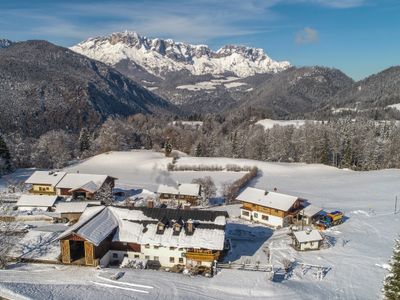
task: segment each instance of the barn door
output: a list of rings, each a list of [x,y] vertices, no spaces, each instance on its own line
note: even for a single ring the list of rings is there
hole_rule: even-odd
[[[70,247],[69,240],[62,240],[60,241],[61,245],[61,249],[62,263],[66,264],[70,264],[71,262],[70,251]]]
[[[84,242],[85,256],[85,264],[88,265],[94,265],[94,253],[93,244],[87,241]]]

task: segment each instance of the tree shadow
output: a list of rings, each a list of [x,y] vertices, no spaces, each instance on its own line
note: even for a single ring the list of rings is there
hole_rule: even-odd
[[[253,256],[272,235],[273,234],[273,230],[267,227],[262,226],[258,226],[252,227],[244,224],[230,223],[226,225],[226,236],[229,241],[230,239],[230,249],[224,258],[225,262],[238,260],[242,257],[249,256],[249,257]]]

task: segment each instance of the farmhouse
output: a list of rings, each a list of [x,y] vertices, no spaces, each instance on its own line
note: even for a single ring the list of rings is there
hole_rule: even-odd
[[[225,228],[227,213],[219,211],[185,210],[153,208],[126,208],[110,206],[106,207],[88,207],[78,222],[60,235],[61,255],[63,264],[82,264],[92,266],[114,264],[119,264],[125,258],[138,259],[147,261],[162,267],[171,267],[178,264],[188,266],[203,265],[211,268],[214,260],[218,260],[225,246]]]
[[[297,231],[293,232],[293,244],[292,244],[295,249],[300,251],[311,250],[316,250],[320,249],[321,244],[323,240],[323,238],[318,230],[313,230],[307,229],[309,230],[301,231]]]
[[[88,200],[92,199],[99,190],[107,185],[108,185],[112,188],[114,187],[116,178],[106,175],[89,174],[75,173],[67,173],[62,179],[62,180],[57,183],[56,188],[57,195],[65,197],[72,197],[73,199],[77,199]]]
[[[198,205],[199,201],[201,197],[201,185],[195,184],[184,183],[177,186],[177,187],[165,185],[159,185],[157,192],[159,199],[161,203],[176,205],[185,204]]]
[[[56,195],[56,186],[62,179],[66,174],[65,172],[42,171],[36,171],[24,182],[27,184],[32,185],[31,190],[30,188],[29,193],[33,194],[46,195]]]
[[[287,226],[297,219],[298,214],[303,207],[302,204],[303,201],[297,197],[274,192],[270,192],[259,189],[248,187],[235,199],[243,203],[241,210],[241,218],[248,220],[257,222],[276,227],[283,227]]]
[[[49,211],[54,205],[57,200],[58,196],[54,195],[50,195],[30,194],[24,194],[26,195],[22,195],[16,204],[16,207],[20,210],[32,210]]]

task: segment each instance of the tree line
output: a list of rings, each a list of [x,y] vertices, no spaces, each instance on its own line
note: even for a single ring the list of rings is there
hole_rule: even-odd
[[[254,125],[261,116],[236,113],[228,116],[210,115],[203,117],[203,126],[195,126],[174,122],[171,118],[138,114],[125,118],[109,118],[99,128],[90,131],[84,127],[79,134],[65,130],[50,130],[38,138],[24,137],[19,133],[5,134],[0,142],[0,172],[4,173],[16,167],[61,168],[73,161],[109,151],[125,151],[133,149],[151,149],[159,151],[169,144],[175,150],[179,150],[194,156],[212,157],[217,156],[254,159],[262,161],[320,163],[332,166],[357,170],[372,170],[386,168],[400,168],[400,125],[393,122],[385,122],[362,118],[356,119],[344,118],[316,123],[307,121],[304,126],[297,128],[293,126],[277,126],[266,130],[260,125]]]

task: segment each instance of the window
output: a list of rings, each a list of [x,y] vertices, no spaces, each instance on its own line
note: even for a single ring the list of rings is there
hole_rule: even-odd
[[[155,245],[154,244],[154,249],[159,249],[159,246]]]
[[[179,258],[179,263],[182,264],[183,262],[183,258]]]
[[[127,252],[125,255],[124,253],[124,257],[128,257],[128,256]]]
[[[169,247],[169,250],[175,250],[177,248],[175,247]]]
[[[262,220],[268,221],[269,217],[266,215],[262,215]]]
[[[150,256],[146,255],[145,258],[147,260],[151,259],[150,258]]]
[[[242,215],[245,216],[249,216],[249,212],[247,211],[242,211]]]
[[[159,257],[158,256],[154,256],[154,260],[157,261],[159,261]]]
[[[275,212],[278,213],[280,211],[276,209],[275,208]]]
[[[258,213],[254,212],[253,214],[254,218],[258,218]]]
[[[139,258],[141,256],[137,255],[134,255],[134,258]]]
[[[169,260],[170,263],[175,263],[175,258],[174,257],[170,257]]]
[[[183,248],[178,248],[178,251],[183,251]]]
[[[147,244],[146,243],[145,248],[149,249],[151,247],[149,246],[151,245]]]
[[[117,253],[113,253],[112,256],[112,258],[118,258],[118,254]]]

